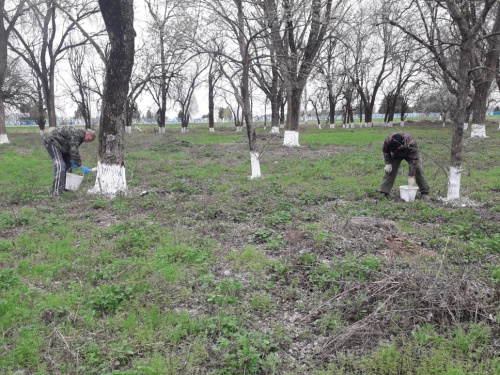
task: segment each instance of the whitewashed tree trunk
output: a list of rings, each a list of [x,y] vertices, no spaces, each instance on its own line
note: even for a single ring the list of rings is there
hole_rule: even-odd
[[[330,129],[335,129],[335,124],[330,124]]]
[[[280,124],[279,128],[280,126],[280,129],[284,129],[285,128],[285,124]]]
[[[387,124],[388,127],[393,127],[393,122],[391,121],[390,120]]]
[[[251,170],[252,174],[250,178],[253,179],[260,178],[261,176],[260,164],[259,155],[257,152],[250,152],[251,166]]]
[[[461,170],[454,167],[450,167],[449,175],[448,188],[447,196],[446,200],[450,200],[457,199],[460,197],[461,178]]]
[[[132,127],[130,126],[126,126],[125,129],[125,133],[132,133]]]
[[[468,123],[464,123],[464,126],[463,131],[466,132],[468,128],[469,123],[468,125]]]
[[[215,129],[213,128],[209,128],[209,132],[214,133],[215,131]]]
[[[8,138],[7,134],[0,134],[0,144],[8,144],[10,143]]]
[[[367,125],[363,122],[360,122],[359,125],[360,128],[362,128],[366,126]]]
[[[405,125],[405,121],[400,121],[400,127],[404,127]]]
[[[271,129],[270,134],[279,134],[279,127],[277,126],[273,126]]]
[[[283,146],[292,147],[300,147],[299,140],[299,132],[297,131],[285,130],[284,137],[284,141]]]
[[[122,192],[126,192],[127,188],[125,169],[124,165],[112,165],[104,164],[98,161],[96,181],[94,187],[87,192],[92,193],[100,193],[109,196],[114,197],[117,193]]]
[[[471,127],[471,138],[487,138],[486,133],[486,128],[485,124],[472,124]]]
[[[161,134],[165,133],[165,127],[159,127],[159,133]]]

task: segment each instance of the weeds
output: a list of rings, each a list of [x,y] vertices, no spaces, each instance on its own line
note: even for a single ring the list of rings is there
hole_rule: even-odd
[[[500,370],[495,340],[499,333],[499,203],[495,194],[500,169],[489,162],[498,157],[498,132],[483,141],[482,153],[465,151],[464,166],[472,175],[463,180],[463,192],[478,205],[467,207],[446,206],[439,199],[447,180],[433,159],[446,160],[440,145],[449,137],[449,130],[429,124],[412,125],[410,131],[426,151],[425,171],[432,188],[433,200],[408,204],[399,202],[396,189],[387,200],[379,200],[377,192],[382,176],[381,143],[387,134],[386,128],[321,130],[307,126],[301,127],[301,147],[293,150],[284,149],[279,138],[269,141],[261,161],[264,179],[249,180],[248,148],[244,135],[236,134],[232,128],[220,128],[212,135],[200,126],[181,136],[173,127],[163,136],[144,126],[144,132],[125,136],[128,194],[111,199],[87,194],[85,188],[53,199],[48,195],[54,170],[38,136],[29,129],[9,134],[12,145],[1,145],[0,206],[0,364],[1,373],[68,374],[277,374],[282,373],[333,374],[497,374]],[[96,160],[97,143],[82,148],[83,160]],[[376,224],[349,225],[358,217]],[[402,174],[394,186],[407,182]],[[260,127],[258,136],[267,137]]]

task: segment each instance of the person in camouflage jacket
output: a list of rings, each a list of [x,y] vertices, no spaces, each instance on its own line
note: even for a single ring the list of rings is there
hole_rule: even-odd
[[[53,161],[54,171],[54,179],[52,189],[52,195],[57,196],[61,194],[65,191],[66,176],[66,172],[72,168],[79,167],[85,173],[90,173],[89,169],[82,165],[81,159],[78,148],[84,142],[91,142],[96,138],[96,134],[93,130],[87,129],[78,129],[72,126],[63,126],[55,129],[45,136],[44,140],[44,144],[49,154]]]
[[[385,164],[383,181],[380,188],[380,193],[387,197],[391,190],[395,181],[401,161],[405,160],[409,163],[408,186],[414,186],[415,180],[419,188],[419,192],[423,195],[427,195],[430,189],[423,172],[417,144],[411,133],[390,133],[385,140],[383,146],[383,153]]]

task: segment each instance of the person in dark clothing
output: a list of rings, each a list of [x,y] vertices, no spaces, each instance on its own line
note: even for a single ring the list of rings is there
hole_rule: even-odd
[[[70,126],[62,126],[52,131],[44,137],[44,144],[49,154],[53,161],[54,171],[54,179],[52,189],[52,195],[57,196],[62,194],[65,190],[66,176],[66,172],[72,168],[80,168],[86,174],[92,172],[89,168],[82,166],[81,159],[78,148],[84,142],[91,142],[96,138],[96,134],[93,130],[87,129],[80,129]]]
[[[391,190],[395,181],[401,161],[405,160],[409,163],[408,186],[414,186],[416,179],[420,194],[425,195],[429,193],[430,189],[423,172],[417,144],[413,136],[407,133],[393,133],[388,135],[383,144],[383,152],[385,164],[384,171],[385,172],[379,192],[387,198]]]

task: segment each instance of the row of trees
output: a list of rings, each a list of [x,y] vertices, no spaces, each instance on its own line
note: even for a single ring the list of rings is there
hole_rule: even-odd
[[[56,127],[57,90],[63,89],[77,105],[88,127],[93,109],[101,113],[101,137],[103,125],[113,124],[114,142],[100,140],[100,152],[107,163],[115,164],[106,157],[122,147],[121,132],[130,128],[133,111],[139,98],[148,96],[155,102],[160,133],[165,131],[165,111],[174,104],[182,115],[182,129],[186,132],[196,92],[206,82],[209,128],[213,131],[216,100],[236,109],[246,127],[252,164],[252,177],[260,177],[259,156],[252,111],[258,96],[264,94],[266,103],[270,103],[272,132],[277,132],[286,112],[284,146],[299,146],[299,117],[308,104],[329,114],[329,122],[334,125],[336,112],[342,110],[345,122],[352,122],[356,109],[364,123],[371,124],[376,105],[382,98],[386,109],[386,121],[392,121],[398,105],[402,120],[409,105],[420,93],[440,90],[443,86],[452,98],[450,114],[453,125],[448,198],[459,197],[462,156],[463,124],[472,116],[473,125],[484,126],[488,100],[498,78],[500,15],[500,4],[495,0],[437,0],[363,0],[145,0],[136,6],[141,15],[130,29],[137,31],[141,38],[136,48],[121,46],[124,61],[135,61],[127,82],[123,119],[113,120],[105,116],[106,88],[113,73],[120,88],[126,85],[118,79],[128,76],[120,70],[109,69],[117,31],[130,43],[131,33],[105,21],[102,2],[87,0],[0,0],[4,18],[0,30],[0,83],[2,88],[0,102],[0,135],[6,137],[3,102],[19,106],[27,100],[46,109],[49,127]],[[133,22],[133,12],[121,13],[123,25]],[[121,182],[113,191],[122,190],[126,186],[122,156]],[[9,85],[5,77],[16,77],[26,84]],[[132,0],[115,1],[121,7],[132,8]]]

